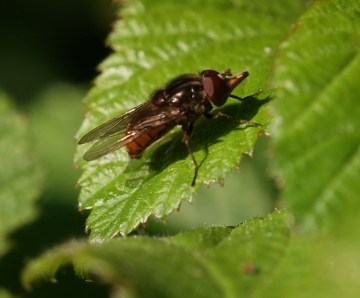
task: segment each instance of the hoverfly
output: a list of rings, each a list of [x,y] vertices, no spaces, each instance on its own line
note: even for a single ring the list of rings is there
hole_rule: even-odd
[[[212,70],[205,70],[198,74],[187,74],[176,77],[163,88],[155,90],[151,95],[149,100],[126,112],[112,119],[89,132],[79,140],[78,145],[90,142],[97,141],[84,155],[84,159],[88,161],[94,160],[125,146],[131,158],[140,158],[147,148],[170,131],[177,125],[181,126],[184,133],[183,141],[194,164],[194,174],[191,186],[195,185],[198,169],[198,165],[190,148],[189,141],[195,122],[203,115],[210,120],[219,117],[225,117],[234,121],[260,127],[261,124],[235,118],[220,111],[210,114],[213,106],[223,106],[229,97],[243,101],[258,95],[262,90],[243,98],[230,94],[249,74],[247,70],[232,77],[231,70],[227,69],[222,73]]]

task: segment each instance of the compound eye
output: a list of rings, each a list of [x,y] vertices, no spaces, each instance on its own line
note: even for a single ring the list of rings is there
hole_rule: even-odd
[[[211,76],[215,76],[219,75],[219,72],[218,72],[214,70],[211,70],[207,69],[209,70],[204,70],[199,74],[203,77]]]
[[[225,103],[227,99],[230,94],[230,89],[227,84],[225,76],[220,76],[219,72],[212,70],[205,70],[201,72],[203,88],[206,95],[209,100],[216,106],[221,106]]]

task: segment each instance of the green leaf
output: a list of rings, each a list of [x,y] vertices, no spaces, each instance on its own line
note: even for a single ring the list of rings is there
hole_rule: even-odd
[[[0,288],[0,298],[10,298],[15,297],[9,293],[9,292],[2,288]]]
[[[73,264],[77,273],[86,278],[114,285],[114,293],[137,297],[151,296],[158,297],[293,297],[356,297],[360,291],[359,280],[360,272],[359,203],[359,106],[355,100],[360,88],[357,83],[359,71],[359,27],[360,5],[357,1],[314,1],[299,19],[296,25],[281,45],[275,62],[274,81],[279,91],[274,103],[275,124],[272,128],[275,158],[273,168],[279,179],[285,203],[290,205],[289,211],[276,211],[264,219],[256,218],[233,228],[227,227],[198,228],[172,237],[161,238],[135,237],[112,239],[106,242],[72,242],[56,249],[29,263],[22,276],[23,283],[28,287],[40,279],[53,279],[61,266]],[[119,160],[109,158],[87,165],[82,180],[88,183],[83,189],[82,198],[83,207],[94,209],[88,225],[99,224],[92,237],[96,239],[106,238],[118,231],[129,231],[149,215],[141,210],[135,215],[118,210],[116,205],[129,201],[129,208],[143,203],[151,214],[154,209],[170,210],[167,192],[157,201],[151,200],[152,192],[146,192],[147,183],[132,191],[122,186],[134,182],[135,178],[151,181],[158,179],[162,172],[147,168],[144,160],[128,162],[125,153],[118,151]],[[141,71],[119,87],[104,75],[116,75],[117,67],[104,67],[104,74],[98,79],[108,83],[107,87],[99,84],[89,93],[88,102],[92,109],[81,128],[80,135],[104,120],[96,118],[111,112],[105,106],[112,103],[104,95],[120,94],[124,86],[142,84],[146,90],[152,82],[152,78],[147,81],[139,78],[151,74],[156,78],[156,71],[152,72],[152,66],[163,69],[181,60],[181,55],[176,62],[163,58],[151,66],[148,71]],[[129,38],[136,44],[140,35],[147,36],[147,30],[153,33],[152,39],[161,38],[161,30],[155,30],[161,23],[160,13],[165,9],[171,17],[171,7],[165,2],[159,10],[154,0],[154,6],[138,5],[128,6],[127,19],[122,26],[129,26]],[[270,9],[265,2],[256,11],[260,14],[267,10],[267,16],[276,16],[274,23],[280,19],[285,24],[296,13],[286,3],[276,2]],[[180,144],[181,133],[176,132],[161,143],[150,149],[145,158],[164,156],[175,147],[174,142]],[[234,4],[236,9],[241,8],[246,16],[258,2],[253,1],[243,6]],[[175,25],[163,26],[181,40],[175,31],[184,22],[181,17]],[[232,131],[222,135],[221,142],[231,146]],[[225,2],[218,1],[215,5],[222,6],[221,13],[232,19],[231,11],[226,11]],[[311,233],[300,233],[292,228],[293,218],[298,222],[297,226]],[[203,10],[192,10],[197,19],[211,8],[204,6]],[[263,104],[255,118],[257,122],[266,112]],[[187,18],[186,6],[182,2],[177,8]],[[146,21],[148,17],[153,17],[156,11],[159,16],[159,22]],[[105,99],[99,104],[93,95],[102,93]],[[79,157],[87,149],[79,149],[77,156],[80,165],[84,166]],[[206,162],[212,162],[211,153],[200,167],[206,168]],[[191,162],[187,158],[189,170],[185,176],[191,177]],[[175,166],[168,160],[164,172]],[[128,52],[118,52],[106,61],[116,60],[117,55]],[[278,27],[270,26],[262,30],[266,33]],[[146,25],[134,20],[141,15]],[[206,122],[199,122],[199,129],[206,128]],[[202,172],[201,181],[205,181],[206,173]],[[209,149],[218,144],[210,141]],[[318,229],[328,233],[312,233]],[[200,158],[202,148],[195,152]],[[116,170],[121,162],[125,168]],[[256,50],[256,38],[251,40]],[[185,162],[179,158],[174,164]],[[117,96],[112,102],[116,107]],[[214,18],[208,18],[217,26]],[[141,173],[133,171],[137,166]],[[174,191],[173,196],[182,196]],[[250,111],[254,103],[249,102]],[[133,59],[140,63],[142,59]]]
[[[79,171],[75,169],[71,160],[74,153],[74,141],[72,138],[78,126],[81,122],[82,109],[79,100],[83,97],[84,89],[77,86],[70,85],[65,83],[57,82],[49,85],[36,95],[35,100],[27,107],[30,117],[30,131],[36,141],[34,144],[34,149],[46,165],[48,173],[47,178],[47,185],[53,196],[47,196],[44,200],[60,200],[61,204],[68,203],[73,209],[74,203],[74,197],[77,197],[79,192],[74,187],[80,175]]]
[[[101,64],[102,73],[84,101],[89,110],[77,136],[78,137],[115,116],[145,101],[150,93],[170,79],[182,73],[196,72],[205,69],[223,70],[231,66],[234,72],[249,70],[252,75],[236,89],[235,94],[240,96],[249,95],[262,88],[263,92],[258,98],[242,104],[230,100],[222,110],[234,116],[262,123],[265,131],[270,120],[266,106],[270,93],[269,81],[271,61],[277,45],[287,32],[290,24],[304,7],[305,1],[279,1],[275,3],[260,1],[207,1],[205,6],[203,1],[148,1],[132,1],[122,12],[123,19],[116,23],[109,42],[116,51]],[[190,143],[196,159],[200,165],[196,188],[190,187],[194,169],[193,164],[182,141],[183,132],[176,129],[148,150],[140,160],[129,160],[125,150],[119,150],[95,161],[86,163],[81,158],[89,146],[78,147],[74,161],[85,170],[78,183],[82,187],[79,202],[80,209],[93,209],[86,223],[93,239],[107,239],[119,233],[126,234],[148,219],[151,214],[162,219],[181,204],[181,200],[189,200],[198,190],[202,183],[221,182],[231,169],[239,165],[242,154],[252,152],[260,129],[236,124],[226,119],[218,119],[213,121],[201,120],[196,124]]]
[[[38,161],[32,153],[30,149],[31,140],[28,131],[28,123],[24,116],[17,113],[11,105],[10,100],[3,92],[0,92],[0,163],[1,167],[0,176],[0,202],[1,206],[0,211],[0,256],[7,248],[7,244],[4,240],[5,236],[11,231],[22,224],[31,220],[37,215],[33,207],[34,202],[38,197],[42,189],[43,174]]]
[[[22,274],[22,281],[27,288],[44,279],[55,280],[57,271],[63,266],[73,264],[79,275],[93,281],[112,285],[122,292],[131,293],[133,297],[288,297],[355,297],[360,290],[358,281],[360,260],[358,249],[360,242],[358,238],[350,243],[338,238],[336,242],[330,237],[315,238],[293,234],[288,225],[289,213],[276,211],[264,219],[252,219],[235,228],[199,228],[172,237],[162,238],[137,237],[119,238],[100,243],[71,242],[57,248],[30,262]]]
[[[30,262],[22,273],[22,282],[28,288],[42,280],[56,280],[56,273],[64,266],[73,265],[80,276],[96,283],[106,283],[112,285],[115,292],[125,293],[133,297],[305,297],[356,297],[360,290],[358,280],[360,275],[358,246],[360,242],[359,237],[349,242],[345,237],[338,237],[335,242],[333,237],[309,237],[291,232],[288,223],[290,218],[288,212],[276,211],[264,219],[257,218],[246,222],[235,228],[218,227],[206,228],[197,228],[172,237],[161,238],[139,237],[118,238],[100,243],[90,243],[73,241],[57,248]]]
[[[344,221],[350,221],[359,216],[360,204],[359,196],[360,190],[360,107],[358,98],[360,91],[359,78],[360,68],[360,5],[358,1],[332,1],[318,1],[299,19],[293,33],[281,44],[275,65],[275,83],[279,89],[274,105],[276,121],[272,129],[274,148],[274,169],[284,187],[282,197],[289,203],[300,226],[305,229],[327,231],[337,227],[344,231]],[[343,223],[339,227],[339,220]]]
[[[38,259],[31,262],[24,272],[22,279],[24,284],[28,287],[35,282],[45,278],[54,279],[57,269],[72,262],[75,266],[78,273],[84,276],[98,278],[121,288],[137,297],[239,297],[240,293],[251,294],[261,284],[265,282],[266,274],[274,270],[288,244],[289,232],[286,222],[286,214],[277,212],[265,219],[255,219],[235,228],[199,228],[173,237],[163,238],[134,237],[113,239],[107,242],[90,244],[73,242],[48,253]]]

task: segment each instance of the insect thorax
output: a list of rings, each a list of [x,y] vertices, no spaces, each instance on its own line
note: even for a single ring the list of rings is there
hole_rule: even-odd
[[[212,105],[207,98],[202,85],[201,77],[197,75],[185,75],[177,78],[168,84],[164,91],[167,103],[171,106],[175,106],[179,107],[183,110],[186,110],[187,114],[190,118],[198,118],[205,113],[207,113],[212,109]]]

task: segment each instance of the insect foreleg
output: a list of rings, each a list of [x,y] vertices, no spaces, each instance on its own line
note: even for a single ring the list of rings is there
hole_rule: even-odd
[[[195,168],[194,172],[194,176],[191,185],[191,187],[194,187],[196,182],[197,175],[198,169],[198,165],[196,161],[192,151],[190,147],[189,142],[190,137],[193,130],[193,124],[191,123],[187,126],[183,126],[183,130],[185,130],[185,132],[183,140],[187,148],[193,162]]]
[[[234,121],[239,123],[246,124],[254,126],[261,127],[262,125],[258,123],[252,122],[247,120],[241,119],[234,117],[231,116],[220,111],[218,111],[212,114],[205,114],[204,116],[209,119],[211,120],[220,117],[224,117],[228,119],[230,119]]]
[[[230,94],[229,97],[236,99],[240,101],[245,101],[254,97],[255,97],[261,93],[262,91],[260,88],[257,92],[251,95],[244,97],[245,98],[240,97]]]

